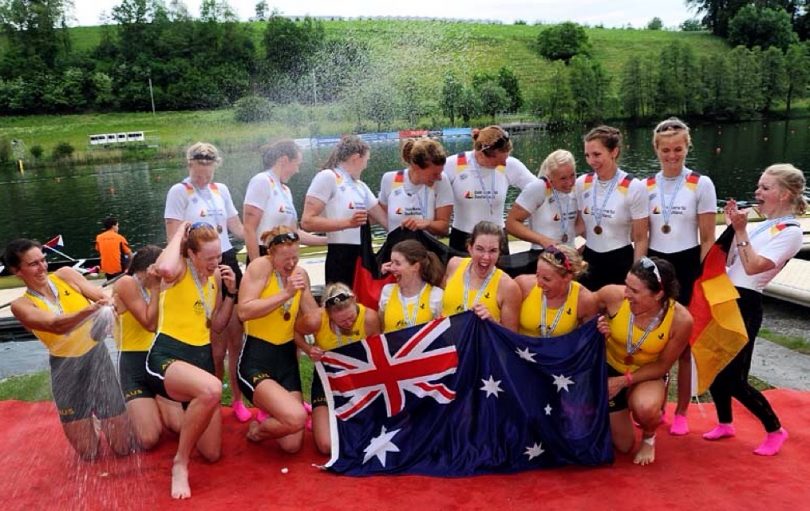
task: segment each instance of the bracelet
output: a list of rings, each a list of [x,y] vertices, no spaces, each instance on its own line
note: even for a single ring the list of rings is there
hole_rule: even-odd
[[[748,241],[741,241],[736,244],[737,247],[742,248],[750,245],[750,242]]]
[[[225,296],[226,298],[230,298],[234,300],[236,300],[237,296],[237,293],[233,293],[229,291],[226,288],[225,292]]]
[[[624,373],[624,376],[626,383],[627,388],[633,384],[633,379],[632,374],[629,370]]]

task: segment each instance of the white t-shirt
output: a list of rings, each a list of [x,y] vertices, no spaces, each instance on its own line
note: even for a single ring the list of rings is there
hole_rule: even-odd
[[[385,173],[382,178],[379,198],[379,202],[387,208],[388,218],[388,232],[392,231],[401,225],[402,221],[408,217],[431,220],[435,219],[435,209],[449,205],[452,206],[454,202],[451,187],[445,178],[437,181],[430,187],[424,184],[415,186],[410,179],[408,168],[401,171],[393,171]]]
[[[523,189],[537,179],[522,162],[512,156],[508,158],[505,166],[496,168],[479,167],[471,151],[448,156],[443,172],[453,191],[454,203],[453,228],[470,234],[478,222],[487,220],[504,227],[504,208],[507,190],[510,185]]]
[[[586,246],[597,252],[607,252],[621,248],[631,243],[631,229],[632,221],[649,217],[647,193],[643,182],[630,176],[621,169],[617,169],[614,179],[604,182],[600,181],[593,172],[580,176],[575,185],[577,204],[585,225]],[[594,229],[598,223],[602,232],[597,235]]]
[[[429,298],[429,306],[434,317],[440,317],[442,314],[443,298],[443,289],[437,286],[432,286]],[[390,283],[385,285],[381,291],[378,310],[383,311],[385,310],[392,294],[395,284]],[[411,297],[402,297],[406,307],[409,305],[416,305],[424,289],[423,287],[419,293]]]
[[[575,222],[578,209],[575,195],[573,191],[567,194],[554,191],[546,178],[541,178],[526,186],[514,202],[529,213],[529,227],[534,231],[554,239],[556,243],[562,243],[574,247],[575,235]],[[532,249],[540,249],[540,245],[532,244]],[[567,241],[562,242],[565,234]]]
[[[792,257],[796,255],[801,248],[803,241],[802,229],[795,219],[783,219],[778,222],[774,219],[763,222],[751,223],[746,228],[753,251],[771,261],[776,265],[773,269],[753,275],[747,275],[744,268],[736,246],[732,246],[729,255],[730,264],[727,268],[727,273],[733,285],[761,292]]]
[[[264,212],[258,225],[256,234],[258,240],[261,234],[278,226],[283,225],[294,229],[297,228],[298,218],[294,205],[290,189],[270,170],[266,170],[255,175],[249,181],[245,196],[244,204],[256,207]]]
[[[717,200],[715,188],[709,177],[700,175],[685,168],[679,176],[671,178],[664,177],[662,172],[658,172],[654,177],[647,178],[646,184],[649,200],[650,234],[650,248],[659,252],[668,253],[680,252],[699,245],[698,214],[715,213]],[[667,210],[672,211],[667,218]]]
[[[233,248],[228,236],[227,220],[238,215],[227,186],[221,183],[211,183],[205,188],[197,189],[187,177],[180,183],[173,185],[168,192],[164,214],[164,218],[182,221],[197,222],[206,222],[215,227],[220,226],[222,230],[219,234],[221,245],[221,249],[223,253]]]
[[[346,219],[352,217],[356,210],[369,210],[378,204],[378,200],[364,182],[354,179],[347,173],[339,169],[326,169],[317,173],[311,183],[306,195],[316,198],[325,204],[323,215],[330,219]],[[327,233],[327,243],[332,244],[343,244],[360,245],[360,226]]]

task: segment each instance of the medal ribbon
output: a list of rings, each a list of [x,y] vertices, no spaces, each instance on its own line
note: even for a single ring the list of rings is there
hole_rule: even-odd
[[[561,238],[560,238],[563,243],[566,243],[568,239],[568,226],[569,222],[568,215],[569,212],[568,207],[570,204],[570,197],[567,197],[566,206],[564,211],[560,199],[560,194],[558,194],[557,190],[552,187],[552,195],[555,202],[557,204],[557,208],[560,215],[560,222]]]
[[[471,269],[472,261],[471,261],[464,276],[463,310],[470,310],[471,306],[468,306],[469,294],[471,283]],[[487,287],[495,272],[495,268],[492,268],[475,295],[472,306],[478,303],[479,300],[484,291]]]
[[[212,306],[208,302],[205,296],[205,292],[201,282],[200,281],[196,271],[190,259],[186,258],[186,263],[189,269],[199,297],[204,308],[207,323],[212,320]],[[205,325],[210,328],[210,324]]]
[[[285,186],[279,177],[270,169],[266,171],[273,181],[279,183],[280,193],[281,197],[289,211],[291,211],[296,225],[298,221],[298,215],[290,196],[285,193],[286,184]]]
[[[599,186],[594,187],[593,196],[592,212],[597,227],[601,228],[601,225],[604,209],[608,201],[615,189],[618,182],[619,174],[618,169],[610,181],[604,198],[602,202],[601,208],[597,209],[597,193]],[[597,185],[599,180],[597,179]]]
[[[541,291],[541,314],[540,323],[541,337],[549,337],[555,330],[562,316],[562,313],[565,308],[565,302],[563,302],[557,311],[550,327],[546,327],[547,305],[547,301],[546,294]],[[570,283],[569,285],[569,293],[570,291]],[[566,297],[569,295],[566,292]]]
[[[653,320],[648,324],[638,342],[634,343],[632,342],[635,316],[631,311],[630,314],[626,339],[626,353],[631,356],[637,352],[645,341],[651,332],[660,325],[661,320],[667,307],[665,306],[660,308]]]
[[[284,316],[288,315],[291,309],[292,304],[295,294],[293,297],[284,302],[281,306],[282,311]],[[284,285],[280,273],[276,271],[274,271],[275,278],[280,291],[284,291]]]
[[[49,279],[48,282],[49,288],[55,297],[55,301],[52,301],[44,295],[30,288],[26,291],[31,295],[43,301],[50,311],[57,315],[62,315],[64,311],[62,307],[58,290],[53,282]]]
[[[664,223],[668,227],[675,199],[687,178],[687,174],[682,171],[676,183],[674,191],[667,204],[665,191],[663,186],[665,179],[662,172],[659,172],[656,178],[656,183],[661,183],[659,187],[661,196],[662,216]],[[658,179],[659,175],[661,179]]]
[[[213,214],[215,222],[215,227],[218,227],[217,231],[222,233],[225,229],[225,225],[220,223],[220,219],[219,208],[218,208],[210,190],[209,185],[202,189],[198,188],[188,177],[184,180],[193,186],[195,195],[202,199],[205,204],[209,214]]]
[[[425,288],[424,283],[416,296],[416,302],[413,307],[413,314],[409,314],[407,308],[407,304],[405,299],[401,292],[401,288],[397,285],[397,291],[402,313],[403,319],[407,327],[415,325],[416,321],[422,294]]]
[[[346,171],[340,167],[337,167],[335,170],[339,173],[352,189],[363,205],[363,209],[367,210],[366,196],[359,190],[353,177]]]

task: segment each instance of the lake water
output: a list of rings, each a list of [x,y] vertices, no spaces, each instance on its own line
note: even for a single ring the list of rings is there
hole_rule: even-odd
[[[163,162],[133,163],[51,168],[28,171],[22,176],[10,169],[5,169],[0,176],[0,243],[4,244],[15,237],[28,237],[44,241],[61,233],[66,241],[63,251],[75,257],[93,256],[93,244],[104,216],[113,215],[119,218],[122,232],[136,249],[146,243],[165,243],[163,216],[166,193],[171,186],[187,175],[183,162],[179,160],[170,164]],[[789,162],[804,170],[810,169],[810,119],[788,121],[698,125],[693,127],[693,148],[686,163],[689,167],[711,177],[715,184],[719,198],[751,199],[760,171],[773,162]],[[578,162],[578,173],[589,171],[582,155],[581,131],[571,132],[538,132],[513,136],[514,154],[534,172],[548,153],[557,148],[566,148],[573,152]],[[621,168],[640,176],[651,175],[659,169],[651,145],[651,127],[624,129],[625,145],[621,161]],[[223,154],[224,163],[216,172],[216,180],[228,184],[237,208],[241,212],[245,189],[250,177],[262,168],[259,153]],[[399,159],[399,147],[395,144],[375,144],[363,179],[373,191],[378,192],[382,173],[403,167]],[[315,152],[306,150],[301,170],[290,182],[297,208],[301,212],[305,192],[318,164],[326,159],[331,148],[324,147]],[[450,154],[471,148],[471,138],[459,138],[442,141]],[[510,190],[509,203],[514,200],[517,190]]]

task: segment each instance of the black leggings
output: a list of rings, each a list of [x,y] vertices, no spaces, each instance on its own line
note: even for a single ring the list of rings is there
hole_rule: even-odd
[[[763,314],[761,293],[744,288],[737,287],[740,296],[738,303],[748,337],[748,342],[737,355],[717,376],[710,388],[711,395],[714,401],[720,423],[732,423],[731,397],[735,398],[761,421],[767,432],[774,432],[780,429],[781,423],[764,395],[749,384],[748,380],[755,340],[762,323]]]

